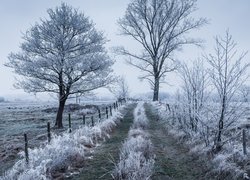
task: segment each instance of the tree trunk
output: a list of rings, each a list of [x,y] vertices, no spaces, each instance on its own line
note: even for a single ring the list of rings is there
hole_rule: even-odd
[[[157,76],[155,79],[154,88],[153,97],[153,101],[158,101],[159,99],[159,79]]]
[[[218,133],[216,147],[217,151],[220,151],[222,147],[220,146],[222,146],[221,143],[222,139],[221,141],[222,131],[224,127],[224,117],[226,105],[225,104],[225,95],[223,98],[221,113],[219,122],[218,127]]]
[[[63,113],[66,101],[66,99],[62,99],[64,100],[59,100],[59,107],[57,113],[55,126],[58,128],[63,128],[63,124],[62,121],[63,117]]]

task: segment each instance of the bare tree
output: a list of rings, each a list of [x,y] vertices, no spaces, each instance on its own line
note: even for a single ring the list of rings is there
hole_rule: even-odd
[[[127,83],[124,77],[121,77],[117,79],[116,84],[115,82],[113,86],[109,88],[110,92],[114,94],[114,96],[118,99],[122,99],[126,100],[129,96],[129,88]]]
[[[166,73],[175,70],[177,67],[176,61],[173,57],[173,52],[181,49],[183,45],[190,44],[198,44],[202,41],[195,39],[189,38],[186,36],[191,30],[199,28],[206,23],[206,19],[201,18],[196,20],[190,16],[196,9],[196,0],[135,0],[128,5],[125,16],[118,21],[123,35],[130,36],[138,42],[142,46],[143,50],[141,54],[132,53],[120,47],[119,51],[122,55],[126,55],[130,57],[128,63],[146,73],[140,78],[148,80],[154,90],[153,101],[157,101],[158,99],[160,83],[164,81]]]
[[[211,79],[214,86],[218,94],[219,105],[218,120],[218,130],[215,141],[215,150],[218,151],[220,150],[223,144],[222,141],[222,135],[228,127],[234,123],[240,117],[236,112],[241,110],[235,107],[235,102],[233,102],[233,98],[234,98],[236,94],[241,88],[246,79],[245,73],[250,64],[243,64],[243,60],[247,52],[244,52],[238,56],[237,55],[236,44],[227,30],[225,38],[216,37],[216,42],[215,51],[214,55],[210,54],[205,57],[212,68],[209,70]]]
[[[198,124],[199,118],[200,113],[203,108],[205,102],[207,98],[206,93],[208,85],[209,80],[208,79],[208,75],[206,69],[204,68],[203,61],[199,59],[199,60],[194,61],[192,67],[188,67],[188,65],[184,63],[182,64],[180,70],[179,68],[179,72],[183,81],[183,86],[182,88],[184,92],[184,98],[182,99],[183,105],[184,103],[186,107],[188,112],[190,124],[192,130],[197,131]]]
[[[103,35],[103,33],[96,30],[93,23],[84,14],[62,2],[61,6],[47,10],[49,17],[50,18],[41,20],[41,22],[36,24],[29,29],[23,37],[23,42],[21,45],[21,51],[18,53],[11,53],[9,57],[9,61],[6,66],[13,68],[16,74],[21,76],[16,85],[19,88],[23,88],[25,91],[37,93],[42,92],[49,92],[58,94],[59,98],[59,106],[56,119],[56,125],[59,128],[63,127],[62,121],[62,117],[66,100],[71,96],[75,94],[84,94],[90,91],[108,85],[112,79],[109,75],[112,71],[110,67],[113,63],[109,58],[104,47],[106,40]]]

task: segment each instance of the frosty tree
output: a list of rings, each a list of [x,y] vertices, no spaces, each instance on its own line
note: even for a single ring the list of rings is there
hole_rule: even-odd
[[[145,73],[141,78],[148,80],[154,91],[153,98],[154,102],[158,100],[160,83],[164,80],[166,73],[176,69],[176,61],[173,57],[173,52],[183,47],[183,45],[190,44],[198,44],[200,41],[196,39],[188,38],[187,35],[191,30],[199,28],[206,23],[206,20],[202,18],[196,20],[190,16],[196,9],[196,0],[133,0],[128,6],[125,16],[118,22],[120,26],[122,34],[133,38],[140,44],[143,50],[141,54],[137,54],[129,51],[123,48],[119,48],[122,55],[126,55],[132,58],[128,62]]]
[[[217,115],[218,125],[217,132],[215,142],[215,150],[220,151],[223,144],[223,133],[240,118],[239,112],[243,111],[244,113],[244,108],[239,106],[234,100],[235,96],[239,93],[247,78],[246,72],[249,67],[250,63],[244,63],[244,58],[247,52],[243,52],[242,54],[238,55],[237,53],[236,44],[232,38],[232,37],[227,30],[225,38],[216,37],[216,43],[215,50],[214,54],[210,54],[205,57],[211,67],[209,73],[213,84],[218,94],[219,108],[219,112],[215,114]]]
[[[182,89],[183,89],[184,96],[181,100],[182,104],[185,104],[187,109],[188,109],[188,113],[190,124],[192,130],[197,131],[199,118],[200,113],[204,105],[206,97],[206,91],[208,84],[208,76],[202,60],[198,59],[198,60],[194,61],[192,67],[190,67],[185,63],[182,64],[180,69],[179,70],[180,75],[182,79],[183,83]]]
[[[104,47],[106,40],[101,32],[96,30],[93,23],[84,14],[64,3],[62,3],[59,7],[47,10],[49,17],[48,19],[43,19],[30,28],[23,36],[23,41],[21,44],[21,51],[17,53],[11,53],[9,56],[9,61],[6,66],[13,68],[16,74],[21,75],[16,84],[17,88],[22,88],[27,92],[32,92],[36,93],[43,92],[55,93],[58,94],[59,100],[59,106],[56,119],[56,125],[59,129],[63,127],[62,121],[62,117],[66,100],[74,94],[84,94],[90,91],[108,85],[112,79],[110,74],[112,71],[110,67],[114,63],[109,58]]]
[[[127,83],[124,77],[119,77],[116,82],[115,82],[113,87],[109,87],[111,88],[109,89],[111,93],[113,93],[116,98],[120,100],[122,99],[126,99],[125,100],[129,97],[129,88]]]

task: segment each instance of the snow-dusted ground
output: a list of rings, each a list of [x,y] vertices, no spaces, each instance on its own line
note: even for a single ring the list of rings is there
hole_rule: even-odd
[[[4,102],[0,104],[0,161],[4,163],[0,163],[0,176],[4,170],[13,164],[17,157],[17,153],[24,149],[24,139],[23,134],[26,133],[28,137],[29,143],[29,147],[33,148],[38,146],[42,141],[46,141],[47,122],[51,122],[51,127],[53,127],[56,115],[56,111],[51,111],[45,112],[45,110],[56,109],[58,103],[54,102]],[[86,108],[75,111],[71,113],[72,124],[72,128],[75,129],[82,125],[82,114],[91,114],[96,112],[96,108],[91,107]],[[65,128],[62,130],[65,131],[68,129],[68,112],[65,112],[63,121]],[[98,101],[90,103],[93,105],[97,105],[102,108],[106,104],[110,104],[110,101],[104,102],[100,102]],[[55,133],[58,133],[62,132],[54,129],[50,130]],[[91,121],[90,118],[86,118],[87,123]],[[83,105],[88,103],[84,102],[83,101]]]
[[[47,108],[51,108],[57,105],[53,103],[37,103],[31,102],[27,103],[21,102],[7,102],[5,103],[0,103],[0,112],[1,116],[0,119],[0,136],[16,135],[24,132],[31,128],[35,128],[40,125],[40,127],[43,121],[47,122],[48,120],[52,121],[55,117],[55,114],[51,114],[43,113],[42,110]],[[45,122],[44,125],[46,125]]]
[[[54,135],[50,144],[46,144],[40,147],[29,149],[29,162],[30,163],[26,164],[24,156],[24,151],[20,153],[22,157],[19,161],[17,161],[13,167],[4,174],[0,179],[18,179],[22,180],[45,179],[52,179],[53,176],[57,176],[63,168],[65,171],[69,171],[75,168],[78,168],[83,163],[85,158],[90,158],[91,154],[95,146],[103,140],[109,137],[109,134],[119,121],[122,116],[119,112],[114,112],[113,116],[108,119],[97,124],[93,127],[83,126],[76,130],[71,133],[65,132],[61,135]]]
[[[149,179],[153,172],[154,162],[154,157],[152,145],[149,135],[146,131],[148,124],[148,120],[146,116],[143,102],[139,102],[137,106],[134,111],[134,121],[132,126],[129,131],[127,140],[124,142],[120,151],[119,162],[115,164],[115,168],[112,174],[113,179],[118,180],[122,179],[131,180],[144,180]]]

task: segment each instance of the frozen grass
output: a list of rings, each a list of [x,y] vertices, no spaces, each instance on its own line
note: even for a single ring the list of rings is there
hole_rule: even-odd
[[[199,155],[201,159],[206,159],[213,164],[214,170],[208,174],[208,177],[215,177],[219,179],[240,179],[244,178],[247,179],[250,172],[250,155],[243,155],[242,147],[241,130],[237,129],[237,125],[235,129],[229,129],[227,133],[224,133],[223,139],[225,139],[223,147],[221,151],[217,153],[213,153],[213,149],[215,133],[216,131],[217,123],[213,121],[213,118],[205,118],[205,116],[210,116],[210,114],[203,114],[204,118],[201,117],[198,126],[198,132],[192,131],[188,124],[189,123],[186,117],[185,118],[187,112],[181,110],[181,108],[175,107],[175,109],[173,105],[171,111],[168,111],[165,104],[161,104],[157,102],[158,103],[151,103],[159,117],[165,123],[167,131],[171,134],[178,140],[182,143],[184,143],[190,147],[190,152]],[[212,108],[216,108],[215,104]]]
[[[134,121],[132,126],[128,134],[128,139],[124,142],[120,151],[119,162],[115,164],[115,168],[112,174],[113,179],[118,180],[145,180],[150,179],[153,172],[154,162],[154,157],[152,148],[152,144],[150,140],[148,135],[145,130],[148,126],[148,120],[145,114],[144,104],[140,101],[134,111]]]
[[[0,179],[5,180],[15,179],[22,180],[47,179],[52,179],[57,177],[62,173],[66,172],[68,169],[82,166],[86,157],[86,153],[92,148],[96,146],[100,141],[104,140],[109,137],[109,134],[115,126],[119,123],[122,116],[120,112],[115,112],[113,116],[106,120],[99,123],[93,127],[84,126],[76,130],[71,133],[64,133],[59,136],[54,136],[49,144],[39,148],[29,149],[29,162],[30,163],[26,164],[24,156],[24,152],[21,152],[22,159],[17,162],[11,169],[4,173],[4,176],[0,177]]]
[[[154,162],[154,159],[151,157],[147,157],[147,155],[150,155],[150,150],[151,146],[149,142],[139,136],[135,138],[133,137],[124,143],[122,149],[120,153],[120,159],[114,170],[113,174],[113,178],[116,179],[123,180],[121,179],[132,180],[144,180],[149,179],[152,174]]]
[[[103,112],[101,121],[106,120],[106,116],[104,116],[104,107],[111,104],[108,102],[92,102],[92,104],[87,104],[85,103],[81,105],[71,104],[67,104],[64,115],[63,119],[64,125],[64,129],[59,129],[53,128],[56,115],[57,105],[57,101],[56,103],[34,102],[36,103],[28,102],[7,102],[5,103],[0,103],[0,115],[1,113],[0,122],[0,177],[8,169],[14,165],[15,161],[18,157],[18,152],[23,151],[24,145],[23,134],[26,133],[28,137],[29,143],[30,148],[38,147],[41,143],[47,139],[47,122],[50,122],[51,126],[51,132],[55,134],[60,134],[64,131],[68,131],[68,113],[71,112],[71,123],[72,129],[77,129],[83,125],[83,114],[87,113],[85,120],[86,124],[91,124],[91,116],[94,116],[94,121],[99,120],[98,112],[97,114],[90,114],[96,112],[98,108]]]
[[[133,124],[132,129],[139,129],[137,128],[146,129],[148,126],[148,120],[145,114],[144,103],[141,102],[139,103],[138,104],[134,111],[134,120]]]

